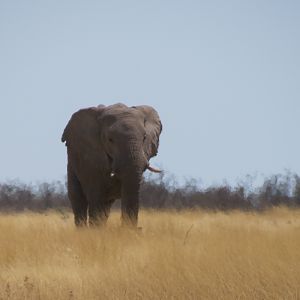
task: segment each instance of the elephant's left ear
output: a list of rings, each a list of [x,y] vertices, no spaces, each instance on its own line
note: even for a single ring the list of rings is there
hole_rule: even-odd
[[[145,151],[149,159],[152,157],[157,155],[158,148],[159,144],[159,137],[161,133],[162,129],[162,124],[160,120],[159,116],[156,110],[153,108],[149,106],[144,105],[142,106],[135,106],[134,108],[138,110],[143,113],[144,117],[145,128],[146,130]]]

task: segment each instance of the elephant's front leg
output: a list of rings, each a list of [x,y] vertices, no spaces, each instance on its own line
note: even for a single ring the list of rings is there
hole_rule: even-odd
[[[138,218],[139,205],[139,201],[138,197],[123,197],[121,201],[122,219],[122,225],[128,225],[136,227],[137,226]]]
[[[87,216],[88,204],[81,187],[81,185],[72,168],[69,163],[68,166],[68,196],[71,202],[72,207],[74,214],[75,224],[76,226],[80,226],[87,225]]]
[[[104,194],[103,193],[94,191],[94,192],[89,193],[88,202],[89,225],[91,226],[102,225],[106,224],[106,222],[108,218],[110,209],[110,205],[107,205],[107,200]]]

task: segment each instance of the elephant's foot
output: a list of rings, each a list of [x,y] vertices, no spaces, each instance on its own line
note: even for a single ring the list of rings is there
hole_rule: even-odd
[[[80,216],[76,216],[74,217],[75,225],[78,227],[83,227],[87,225],[87,218]]]
[[[107,222],[107,217],[105,216],[90,216],[89,219],[89,227],[98,227],[105,226]]]
[[[138,228],[137,226],[138,222],[137,218],[133,218],[126,215],[122,215],[121,221],[122,227],[127,227],[136,229]]]

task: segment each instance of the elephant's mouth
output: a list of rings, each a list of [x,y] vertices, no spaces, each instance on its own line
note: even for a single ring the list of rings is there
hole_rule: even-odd
[[[150,165],[149,163],[145,168],[144,171],[147,170],[148,170],[154,173],[162,173],[162,170],[155,168],[151,166]],[[115,171],[112,170],[110,174],[110,178],[111,176],[112,178],[116,176],[116,175]]]
[[[112,156],[107,153],[106,153],[108,160],[110,168],[110,177],[112,177],[112,178],[116,176],[116,171],[114,167],[113,166],[113,160]],[[148,170],[154,173],[160,173],[163,172],[159,169],[151,166],[149,162],[150,161],[148,161],[144,169],[144,171]]]

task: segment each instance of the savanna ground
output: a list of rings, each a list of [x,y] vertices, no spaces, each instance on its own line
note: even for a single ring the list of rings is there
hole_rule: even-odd
[[[190,299],[300,299],[300,210],[293,210],[285,208],[277,208],[261,213],[248,213],[236,211],[230,213],[197,211],[170,212],[140,211],[139,225],[143,227],[142,231],[137,231],[121,228],[119,212],[113,212],[105,229],[76,229],[73,224],[73,219],[70,213],[55,213],[37,214],[29,213],[0,215],[0,299]]]

